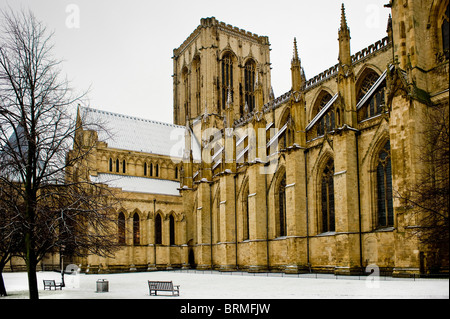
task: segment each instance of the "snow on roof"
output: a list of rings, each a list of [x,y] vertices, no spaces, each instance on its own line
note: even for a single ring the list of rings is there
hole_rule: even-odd
[[[377,80],[369,90],[362,98],[358,103],[357,106],[357,110],[359,110],[369,99],[378,88],[383,82],[386,79],[387,71],[386,69],[383,73]],[[392,64],[389,68],[390,68],[390,71],[392,71],[394,67]]]
[[[131,176],[117,175],[113,174],[99,173],[98,176],[90,176],[91,181],[95,183],[99,183],[108,185],[109,187],[120,188],[124,191],[129,192],[147,193],[154,194],[173,195],[177,196],[180,195],[178,188],[180,187],[180,182],[168,180]]]
[[[306,129],[306,131],[310,130],[315,124],[316,122],[320,120],[320,118],[324,115],[337,99],[338,97],[338,93],[336,93],[332,98],[319,112],[307,126]]]
[[[89,108],[80,108],[83,113],[83,118],[87,117],[89,121],[97,124],[101,123],[106,129],[98,131],[100,141],[106,142],[110,148],[149,153],[168,156],[176,158],[182,158],[184,153],[185,144],[184,139],[185,127],[177,125],[150,120]],[[191,145],[194,159],[200,159],[200,145],[192,133],[192,138]]]

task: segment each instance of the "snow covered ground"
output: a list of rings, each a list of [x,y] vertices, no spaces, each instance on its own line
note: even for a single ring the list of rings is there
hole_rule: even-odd
[[[188,299],[319,299],[323,298],[334,299],[390,299],[394,298],[421,299],[449,299],[449,279],[406,279],[378,277],[371,276],[366,278],[354,277],[350,278],[321,275],[317,278],[311,274],[296,276],[273,274],[268,276],[264,274],[230,273],[209,272],[203,273],[192,271],[185,272],[175,271],[161,271],[157,272],[145,272],[114,274],[81,274],[65,276],[66,287],[61,290],[44,291],[43,279],[53,279],[58,282],[62,281],[58,272],[37,272],[40,299]],[[28,298],[27,273],[3,273],[8,296],[0,299],[11,299]],[[173,281],[174,285],[180,285],[180,297],[164,296],[149,296],[147,280]],[[96,293],[96,282],[100,279],[106,279],[109,283],[109,292]]]

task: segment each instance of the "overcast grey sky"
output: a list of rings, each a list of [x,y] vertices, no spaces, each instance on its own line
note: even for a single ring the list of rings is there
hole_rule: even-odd
[[[63,71],[72,82],[72,87],[79,91],[90,89],[89,96],[90,106],[99,109],[172,123],[172,61],[173,49],[178,47],[200,23],[201,18],[215,16],[218,20],[257,34],[268,36],[271,44],[272,82],[275,96],[280,96],[291,88],[290,64],[294,37],[297,38],[299,54],[308,79],[336,64],[338,55],[338,33],[341,5],[344,1],[352,39],[351,44],[352,54],[385,37],[389,9],[382,6],[389,0],[316,0],[312,1],[262,0],[193,0],[189,1],[177,0],[166,1],[130,0],[0,0],[1,9],[8,5],[14,9],[28,8],[54,32],[55,56],[64,60]]]

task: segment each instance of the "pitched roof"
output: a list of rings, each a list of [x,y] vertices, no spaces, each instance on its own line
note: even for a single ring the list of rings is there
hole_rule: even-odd
[[[180,187],[180,182],[176,181],[166,180],[161,179],[140,177],[132,176],[109,174],[103,173],[99,173],[98,176],[90,176],[91,181],[95,183],[99,183],[108,185],[109,187],[120,188],[124,191],[129,192],[145,193],[152,194],[175,195],[180,195],[178,188]]]
[[[99,135],[99,140],[107,143],[109,148],[141,152],[174,157],[179,159],[183,157],[185,145],[184,139],[185,127],[177,125],[166,123],[125,115],[89,108],[79,107],[82,113],[82,118],[88,118],[88,122],[97,124],[100,123],[104,126],[105,130],[97,130]],[[200,159],[200,146],[194,135],[195,134],[191,134],[192,138],[191,145],[194,159]],[[87,124],[87,129],[96,129],[90,128]]]
[[[319,112],[307,126],[306,129],[306,131],[310,130],[321,118],[328,110],[338,98],[338,93],[336,93],[332,98]]]

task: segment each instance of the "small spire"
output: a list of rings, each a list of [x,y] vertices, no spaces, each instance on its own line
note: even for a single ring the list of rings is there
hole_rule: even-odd
[[[299,59],[297,45],[296,37],[294,37],[294,42],[293,57],[293,61],[298,61]]]
[[[348,28],[346,17],[345,8],[344,3],[342,3],[341,12],[341,30],[349,29]]]
[[[391,14],[389,14],[387,26],[387,28],[386,32],[390,33],[388,32],[392,31],[392,18]]]

